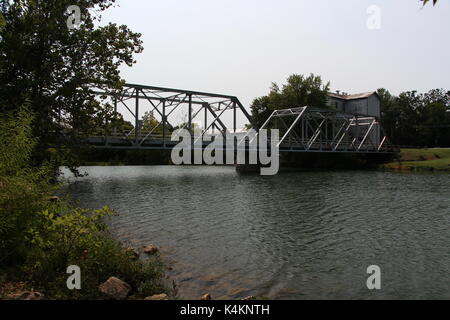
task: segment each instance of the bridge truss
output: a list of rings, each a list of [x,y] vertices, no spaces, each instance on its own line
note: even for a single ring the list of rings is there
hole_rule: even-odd
[[[133,127],[130,131],[119,127],[114,127],[100,136],[88,138],[88,143],[109,148],[171,148],[174,142],[170,141],[171,132],[176,129],[186,129],[193,135],[200,129],[202,135],[209,133],[213,134],[239,131],[238,120],[242,120],[249,124],[253,123],[250,116],[237,97],[226,95],[159,87],[130,84],[125,84],[122,91],[118,94],[100,90],[93,90],[96,95],[105,97],[110,96],[115,114],[120,113],[118,108],[122,107],[127,116],[132,118]],[[144,119],[144,110],[150,112],[158,124],[154,126],[145,126]],[[176,118],[181,114],[184,119],[180,122],[180,118]]]
[[[350,152],[373,153],[387,152],[389,153],[397,151],[391,145],[387,136],[383,134],[383,130],[378,119],[375,117],[364,115],[350,114],[332,110],[321,109],[309,107],[302,107],[274,111],[260,129],[278,128],[280,132],[280,139],[277,145],[281,151],[298,152]]]
[[[257,137],[258,133],[250,139],[244,139],[251,133],[247,130],[238,129],[238,120],[243,120],[254,128],[256,132],[262,129],[279,129],[280,138],[277,144],[281,152],[332,152],[363,153],[390,153],[398,151],[390,145],[377,117],[344,113],[337,111],[306,107],[275,110],[260,128],[255,127],[250,116],[237,97],[233,96],[167,88],[130,84],[126,84],[121,92],[113,94],[100,90],[94,93],[103,96],[110,96],[115,113],[119,112],[119,105],[133,119],[133,127],[127,131],[116,127],[102,135],[88,138],[88,144],[101,148],[122,149],[144,149],[171,150],[179,141],[171,141],[171,133],[178,129],[186,129],[190,132],[194,142],[194,136],[209,136],[204,143],[203,148],[216,136],[235,132],[240,148],[250,148],[251,140]],[[151,113],[157,121],[154,126],[146,126],[143,122],[143,109]],[[177,122],[173,115],[177,110],[185,113],[185,121]],[[257,148],[271,147],[269,146],[257,146]]]

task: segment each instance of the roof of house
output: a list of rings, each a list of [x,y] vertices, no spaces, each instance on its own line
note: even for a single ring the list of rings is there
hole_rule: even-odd
[[[372,92],[358,93],[359,94],[346,95],[334,93],[328,93],[328,96],[339,99],[346,100],[352,100],[368,98],[370,96],[378,93],[375,91],[370,91]]]

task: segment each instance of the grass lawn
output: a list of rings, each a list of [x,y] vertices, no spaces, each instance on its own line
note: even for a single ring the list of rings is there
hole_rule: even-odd
[[[402,149],[399,155],[399,159],[397,161],[385,164],[383,167],[390,170],[398,170],[421,171],[450,171],[450,148],[433,148],[429,149]]]

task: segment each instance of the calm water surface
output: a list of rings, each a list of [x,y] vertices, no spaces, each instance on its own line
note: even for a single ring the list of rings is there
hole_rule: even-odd
[[[181,298],[196,298],[208,292],[215,298],[240,298],[250,295],[260,295],[275,299],[394,299],[450,299],[450,175],[385,173],[381,172],[302,172],[284,173],[270,177],[236,174],[234,167],[204,167],[139,166],[135,167],[82,167],[90,176],[83,178],[70,178],[66,189],[80,206],[94,208],[108,205],[120,214],[109,219],[113,233],[118,239],[137,247],[153,243],[160,246],[164,259],[173,269],[169,274],[178,282]],[[369,265],[379,265],[382,271],[382,291],[369,291],[366,286],[366,270]]]

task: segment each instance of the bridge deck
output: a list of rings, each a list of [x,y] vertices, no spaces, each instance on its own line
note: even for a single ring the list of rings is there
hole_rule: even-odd
[[[370,144],[366,144],[360,149],[356,148],[355,144],[347,143],[343,143],[336,149],[333,148],[333,141],[322,141],[314,143],[306,150],[305,146],[309,142],[305,140],[303,141],[298,141],[284,142],[279,145],[279,152],[322,152],[327,153],[331,152],[346,153],[394,153],[398,151],[395,148],[389,147],[379,149]],[[86,140],[87,144],[96,148],[103,149],[127,149],[156,150],[171,150],[180,142],[176,141],[164,140],[160,137],[153,137],[137,143],[131,140],[125,138],[115,137],[99,137],[91,137]],[[270,149],[270,147],[266,148],[264,147],[252,148],[247,145],[236,146],[233,151],[244,150],[248,151],[253,150],[259,151],[259,149],[264,150]],[[202,149],[206,148],[211,142],[209,141],[202,141],[201,146]],[[223,148],[215,148],[224,151],[228,150],[224,144]],[[192,148],[192,150],[198,149],[200,145],[198,142],[197,146]]]

